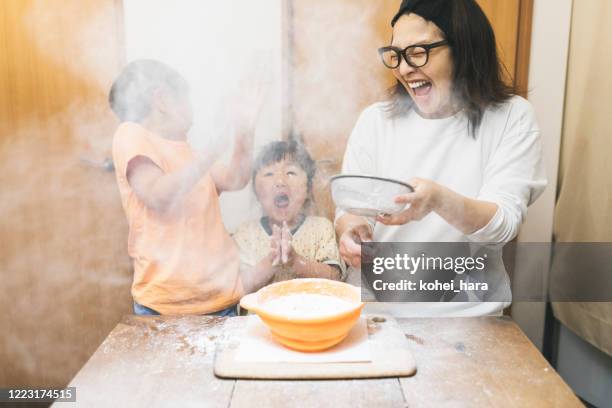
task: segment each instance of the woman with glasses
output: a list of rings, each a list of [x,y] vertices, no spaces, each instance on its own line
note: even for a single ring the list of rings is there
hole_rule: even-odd
[[[517,95],[503,80],[503,67],[497,55],[494,33],[487,18],[474,0],[404,0],[391,22],[392,32],[390,44],[379,49],[382,63],[394,73],[397,83],[390,91],[388,100],[370,106],[362,112],[349,139],[343,162],[343,173],[373,175],[407,182],[414,187],[414,192],[397,197],[395,201],[407,204],[405,211],[394,215],[379,215],[375,221],[338,211],[335,222],[342,256],[352,267],[359,268],[361,261],[361,241],[396,242],[451,242],[506,243],[514,238],[526,216],[527,208],[542,192],[546,186],[539,130],[531,104]],[[511,299],[508,277],[502,265],[503,275],[492,289],[496,293],[483,302],[405,303],[394,305],[393,313],[408,316],[471,316],[500,313]]]

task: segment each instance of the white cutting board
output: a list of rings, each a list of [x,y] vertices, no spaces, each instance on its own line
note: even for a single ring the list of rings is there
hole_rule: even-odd
[[[248,319],[245,331],[240,340],[240,344],[234,355],[235,359],[239,362],[281,363],[302,363],[307,364],[359,362],[371,362],[371,357],[368,338],[367,320],[364,316],[360,318],[350,331],[345,339],[337,345],[329,349],[318,352],[303,352],[290,349],[282,345],[273,338],[269,329],[257,315],[250,315]]]
[[[366,316],[368,336],[367,345],[369,349],[369,362],[322,362],[319,357],[318,362],[308,363],[294,361],[290,362],[279,362],[247,361],[243,358],[236,358],[240,347],[240,343],[225,344],[218,346],[215,357],[214,372],[218,377],[227,378],[254,379],[340,379],[363,378],[399,377],[413,375],[416,371],[416,364],[408,345],[406,338],[395,320],[389,316]],[[242,327],[235,328],[243,333],[248,320],[244,319]]]

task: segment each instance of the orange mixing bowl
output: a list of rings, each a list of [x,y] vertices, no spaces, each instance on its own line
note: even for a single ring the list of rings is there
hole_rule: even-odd
[[[341,342],[348,334],[357,321],[364,305],[361,301],[359,288],[345,283],[326,279],[306,278],[308,279],[296,279],[274,283],[265,287],[254,293],[244,296],[240,302],[241,307],[256,313],[269,328],[274,338],[285,346],[295,350],[312,352],[327,349]],[[268,302],[285,296],[302,294],[325,295],[341,299],[349,304],[339,310],[331,308],[320,310],[300,316],[287,310],[271,307]]]

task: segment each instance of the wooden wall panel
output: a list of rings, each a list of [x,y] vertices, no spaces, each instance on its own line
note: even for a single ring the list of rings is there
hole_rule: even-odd
[[[87,359],[122,315],[130,312],[130,294],[131,270],[126,251],[127,230],[112,172],[83,163],[82,158],[98,162],[110,154],[111,137],[117,124],[107,105],[107,92],[123,61],[122,48],[121,2],[116,0],[71,0],[60,3],[36,0],[5,0],[0,3],[0,182],[2,193],[0,204],[0,311],[0,386],[61,386],[66,384]]]
[[[520,0],[517,46],[516,63],[514,75],[514,82],[516,93],[526,98],[528,97],[529,70],[531,46],[531,37],[533,18],[533,12],[534,0]]]
[[[507,80],[510,82],[514,79],[516,69],[517,43],[518,38],[520,6],[521,0],[477,0],[477,1],[487,16],[493,27],[498,45],[498,51],[503,63],[507,70],[508,76]]]

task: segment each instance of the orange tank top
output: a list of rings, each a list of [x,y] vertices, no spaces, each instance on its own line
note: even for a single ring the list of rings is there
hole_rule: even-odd
[[[131,291],[134,300],[163,314],[203,314],[218,311],[236,303],[244,292],[239,276],[239,258],[237,248],[222,223],[218,194],[212,178],[208,172],[170,211],[162,213],[149,208],[138,198],[127,181],[126,173],[128,162],[136,156],[146,156],[165,172],[177,171],[194,160],[194,153],[187,142],[167,140],[154,134],[139,124],[127,122],[120,125],[113,138],[113,154],[116,176],[123,207],[129,224],[128,253],[133,261],[134,277]]]

